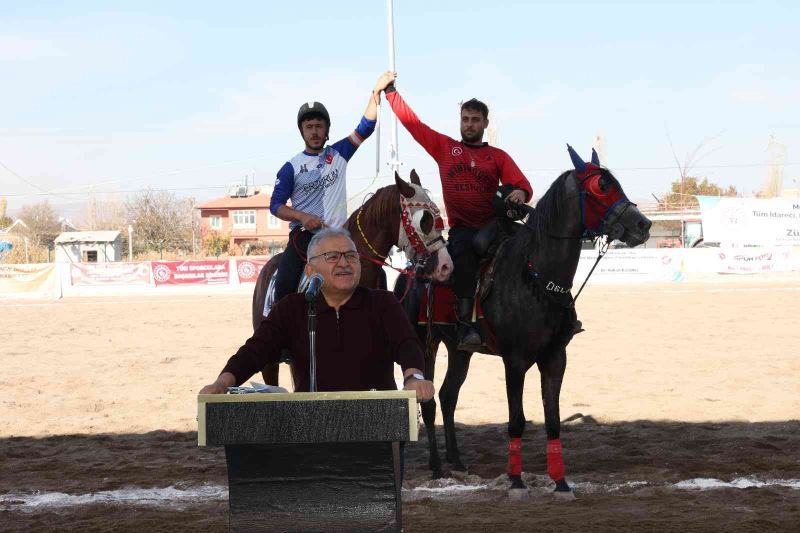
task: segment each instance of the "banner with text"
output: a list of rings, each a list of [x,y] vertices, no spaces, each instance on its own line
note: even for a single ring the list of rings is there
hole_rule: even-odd
[[[637,248],[635,249],[610,249],[598,264],[592,275],[592,281],[676,281],[681,279],[683,272],[682,249],[673,249]],[[582,250],[579,263],[574,280],[578,287],[588,275],[598,256],[597,250]]]
[[[60,286],[58,282],[58,278],[54,264],[0,264],[0,297],[60,297]]]
[[[70,278],[72,286],[97,285],[148,285],[150,281],[150,266],[148,262],[140,262],[136,263],[70,263]]]
[[[229,260],[188,260],[186,261],[151,261],[154,285],[211,284],[229,284]]]
[[[792,249],[788,247],[779,247],[767,248],[760,247],[756,248],[721,248],[717,254],[719,273],[728,273],[749,274],[773,272],[784,272],[793,270],[792,257]]]
[[[722,244],[771,246],[800,245],[800,199],[773,198],[769,199],[722,197],[697,196],[701,208],[704,242],[718,242]]]
[[[256,282],[261,271],[261,270],[269,260],[267,256],[266,258],[256,258],[236,259],[236,270],[239,283]]]

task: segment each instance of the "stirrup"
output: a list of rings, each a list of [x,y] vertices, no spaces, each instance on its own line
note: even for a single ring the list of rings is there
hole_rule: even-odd
[[[470,326],[459,341],[457,348],[458,350],[467,351],[477,351],[484,346],[483,345],[480,335],[475,329]]]

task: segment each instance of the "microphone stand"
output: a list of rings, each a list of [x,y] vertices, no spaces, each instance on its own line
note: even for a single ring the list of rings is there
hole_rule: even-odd
[[[308,302],[308,324],[309,346],[309,388],[310,392],[317,392],[316,371],[316,299],[313,299]]]

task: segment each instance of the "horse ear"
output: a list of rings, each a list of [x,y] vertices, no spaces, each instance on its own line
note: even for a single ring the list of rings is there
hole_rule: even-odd
[[[416,193],[412,186],[401,178],[397,172],[395,172],[395,182],[397,187],[399,191],[404,197],[409,198],[413,198]]]
[[[421,182],[419,177],[415,170],[416,169],[412,169],[410,175],[410,182],[421,187]]]
[[[569,144],[567,144],[568,152],[572,161],[574,167],[580,174],[586,170],[586,164],[574,150]]]
[[[594,148],[592,148],[592,152],[591,163],[597,166],[600,166],[599,156],[598,155]]]

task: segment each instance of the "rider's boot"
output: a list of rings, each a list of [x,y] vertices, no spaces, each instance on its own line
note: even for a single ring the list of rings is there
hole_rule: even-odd
[[[481,348],[482,342],[480,335],[477,330],[476,325],[472,320],[474,301],[472,298],[459,298],[459,324],[458,335],[459,341],[457,349],[465,351],[473,352],[477,351]]]

